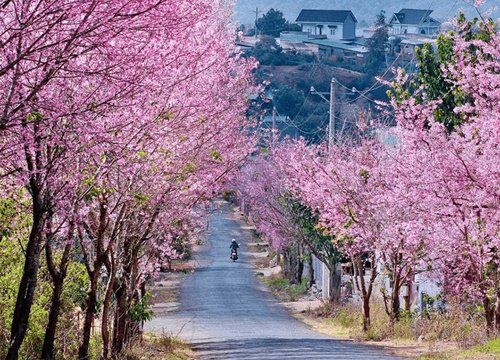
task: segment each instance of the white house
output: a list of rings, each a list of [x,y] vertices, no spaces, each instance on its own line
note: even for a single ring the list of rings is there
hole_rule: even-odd
[[[395,35],[403,35],[407,34],[422,35],[433,35],[437,34],[441,23],[430,16],[433,10],[411,9],[401,9],[400,11],[392,16],[389,23],[390,34]]]
[[[304,9],[300,13],[295,22],[302,27],[302,31],[314,35],[323,35],[326,39],[339,40],[343,40],[354,39],[356,36],[356,26],[357,20],[351,11],[343,10],[317,10]]]

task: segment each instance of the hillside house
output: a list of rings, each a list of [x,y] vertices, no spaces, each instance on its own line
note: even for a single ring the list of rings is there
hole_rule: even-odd
[[[437,34],[441,23],[430,16],[433,10],[412,9],[401,9],[400,11],[392,16],[389,22],[389,31],[391,35],[406,35],[408,34],[432,36]]]
[[[343,40],[354,39],[356,36],[356,26],[357,20],[351,11],[343,10],[317,10],[304,9],[300,13],[295,22],[301,26],[303,32],[313,35],[322,35],[324,38],[332,40]]]

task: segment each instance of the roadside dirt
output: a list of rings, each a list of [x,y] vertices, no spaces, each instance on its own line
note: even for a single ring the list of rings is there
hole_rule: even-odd
[[[179,293],[180,285],[184,278],[194,271],[196,267],[196,261],[193,259],[184,261],[178,260],[172,262],[170,269],[160,273],[159,278],[157,279],[150,285],[146,288],[152,293],[152,308],[155,315],[164,315],[178,310],[180,304],[179,301]],[[193,254],[199,245],[193,243],[190,247]]]

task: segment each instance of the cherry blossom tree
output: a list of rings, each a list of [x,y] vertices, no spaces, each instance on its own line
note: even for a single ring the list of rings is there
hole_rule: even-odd
[[[499,131],[498,98],[499,81],[498,74],[499,36],[491,31],[490,39],[465,39],[458,36],[454,38],[454,50],[456,61],[440,69],[450,80],[471,98],[467,103],[454,109],[466,121],[449,134],[433,117],[433,110],[439,104],[439,100],[416,103],[414,96],[400,103],[392,98],[399,126],[397,130],[401,150],[408,155],[400,160],[401,179],[406,178],[406,189],[419,199],[421,210],[419,216],[434,224],[427,235],[431,243],[429,250],[432,254],[431,264],[441,275],[447,294],[463,296],[466,302],[480,301],[484,309],[487,324],[490,329],[500,322],[495,320],[495,301],[498,309],[498,248],[499,198],[497,182],[499,177],[498,158]],[[399,82],[404,83],[406,78],[402,77]],[[492,26],[486,23],[481,26]]]
[[[307,147],[302,141],[282,150],[281,165],[287,176],[287,184],[293,193],[314,211],[318,211],[320,223],[327,232],[332,236],[332,240],[341,253],[350,258],[354,269],[354,283],[361,296],[363,307],[363,329],[368,329],[370,325],[370,309],[369,304],[374,284],[377,274],[375,245],[381,234],[380,226],[372,211],[374,204],[372,200],[374,192],[380,186],[377,176],[377,159],[372,156],[369,144],[359,147],[333,147],[327,152],[322,148]]]
[[[15,359],[26,330],[35,287],[42,246],[46,245],[46,255],[50,272],[55,284],[43,357],[52,358],[59,297],[70,252],[76,238],[84,251],[90,243],[95,252],[85,258],[91,281],[80,356],[86,358],[94,308],[96,288],[102,269],[113,256],[127,256],[139,246],[168,240],[168,231],[176,229],[168,224],[169,207],[184,219],[196,202],[217,192],[224,177],[249,151],[250,143],[241,131],[245,126],[244,112],[252,62],[241,59],[232,42],[233,29],[229,24],[229,7],[225,2],[187,1],[128,1],[50,2],[13,0],[4,2],[0,8],[0,37],[2,55],[0,65],[1,110],[0,136],[2,195],[27,184],[32,200],[33,224],[26,250],[26,261],[13,320],[9,359]],[[53,260],[53,240],[66,238],[62,259],[57,265]],[[136,238],[123,238],[123,230],[133,227]],[[151,269],[150,261],[143,261],[140,269]],[[122,325],[118,324],[114,331],[122,331]],[[131,251],[123,251],[126,244]]]
[[[465,105],[455,107],[454,111],[466,120],[450,133],[446,127],[434,118],[440,99],[427,100],[419,88],[415,94],[400,92],[392,100],[398,127],[392,131],[397,139],[396,145],[383,144],[373,136],[349,146],[335,146],[328,150],[308,147],[299,142],[284,150],[281,163],[285,176],[285,185],[306,204],[319,212],[321,222],[352,260],[364,307],[366,329],[369,324],[369,300],[377,270],[381,271],[392,280],[391,293],[383,292],[389,316],[396,321],[400,310],[399,291],[402,285],[409,284],[417,273],[431,269],[436,279],[443,283],[447,294],[464,296],[467,302],[480,301],[485,311],[486,321],[490,330],[495,322],[495,302],[498,309],[498,185],[498,162],[494,160],[498,155],[498,34],[490,30],[487,38],[462,37],[460,31],[453,42],[456,61],[442,66],[443,77],[470,97]],[[368,256],[372,271],[369,280],[363,276],[363,260]],[[397,87],[406,82],[407,77],[401,72]],[[478,25],[484,28],[492,25],[487,22]]]

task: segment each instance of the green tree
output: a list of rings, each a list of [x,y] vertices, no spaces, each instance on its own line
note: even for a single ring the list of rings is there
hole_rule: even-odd
[[[281,31],[284,31],[288,29],[289,25],[288,21],[284,18],[282,12],[273,8],[272,7],[269,11],[256,21],[256,27],[259,31],[260,34],[267,35],[275,37],[279,37]]]
[[[453,41],[448,37],[440,35],[437,40],[437,55],[433,50],[430,44],[426,43],[420,48],[416,47],[416,55],[418,70],[415,81],[415,87],[423,86],[425,97],[431,100],[441,99],[442,101],[437,107],[434,113],[434,118],[445,125],[450,132],[454,127],[460,124],[463,120],[461,114],[454,113],[453,109],[458,106],[464,104],[467,98],[466,94],[461,91],[461,89],[452,83],[447,75],[443,74],[441,67],[453,62]],[[418,98],[421,100],[424,94]]]
[[[441,101],[434,112],[434,116],[435,120],[445,125],[449,131],[453,131],[454,128],[466,120],[463,114],[457,113],[453,110],[458,106],[463,105],[469,101],[469,96],[459,87],[454,84],[454,79],[449,75],[442,71],[442,68],[455,62],[453,32],[448,35],[439,35],[437,41],[437,50],[435,54],[430,44],[425,44],[421,49],[417,48],[416,56],[418,67],[418,72],[416,76],[416,87],[422,86],[425,92],[425,97],[431,101],[440,99]],[[476,18],[471,21],[467,20],[462,12],[458,17],[459,31],[459,36],[467,41],[474,40],[483,40],[488,43],[495,29],[494,23],[491,19],[487,22],[488,26],[485,26]],[[472,54],[477,51],[476,47],[472,47],[468,49]]]
[[[372,37],[368,39],[367,44],[368,52],[366,56],[366,69],[369,74],[373,74],[377,73],[380,68],[385,64],[385,54],[386,44],[388,40],[388,27],[386,23],[385,12],[381,11],[377,16],[375,24],[376,29]]]
[[[336,302],[340,301],[340,293],[341,281],[340,266],[342,259],[341,254],[336,247],[332,237],[323,230],[319,223],[319,215],[303,204],[295,198],[288,194],[279,199],[282,205],[299,229],[302,235],[300,242],[317,258],[326,265],[330,273],[330,281],[329,288],[330,292],[328,296],[331,301]]]
[[[253,53],[257,60],[262,63],[261,60],[262,57],[268,54],[278,55],[282,53],[282,48],[279,46],[274,38],[267,36],[263,36],[257,43],[253,50]]]
[[[286,31],[293,31],[300,32],[302,31],[302,27],[300,25],[293,23],[287,23],[287,26]]]
[[[265,65],[281,65],[286,62],[286,56],[283,52],[282,48],[279,46],[274,38],[269,36],[263,36],[253,49],[253,56],[257,59],[260,64]]]
[[[276,92],[273,97],[273,102],[276,108],[279,113],[293,118],[297,115],[305,100],[303,93],[285,85],[279,88]]]
[[[417,89],[422,89],[420,94],[416,97],[418,101],[441,101],[434,112],[434,119],[445,125],[449,132],[466,120],[465,115],[454,111],[456,107],[466,104],[469,100],[469,96],[458,86],[448,73],[441,70],[456,61],[454,50],[454,39],[456,35],[468,41],[475,39],[489,42],[492,34],[496,31],[494,23],[490,18],[485,24],[476,18],[469,22],[462,13],[458,15],[459,34],[452,33],[445,35],[439,35],[435,52],[430,44],[425,44],[420,48],[416,47],[417,74],[413,75],[405,88],[396,89],[395,94],[396,98],[406,98],[414,94]],[[473,46],[467,50],[476,55],[478,49]]]

